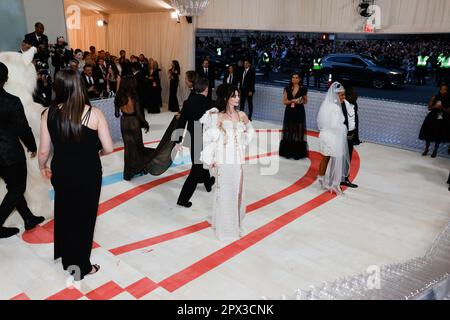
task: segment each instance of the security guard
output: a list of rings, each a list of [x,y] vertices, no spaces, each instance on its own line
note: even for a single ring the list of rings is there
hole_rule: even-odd
[[[417,56],[416,74],[418,83],[418,85],[425,85],[426,83],[425,79],[427,74],[427,67],[428,61],[430,57],[428,55],[421,53],[421,54]]]
[[[270,79],[271,63],[270,57],[267,51],[265,51],[262,58],[264,66],[264,72],[263,79],[267,81],[271,80]]]
[[[313,61],[313,72],[315,84],[316,87],[320,89],[321,80],[322,72],[322,58],[315,58]]]

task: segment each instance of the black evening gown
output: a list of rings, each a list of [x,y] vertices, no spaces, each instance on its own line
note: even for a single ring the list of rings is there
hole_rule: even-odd
[[[149,88],[148,93],[149,91],[148,101],[146,106],[148,112],[153,114],[157,114],[161,112],[162,103],[161,92],[161,83],[158,70],[154,70],[153,72],[148,79],[147,83]]]
[[[286,106],[283,128],[282,139],[280,143],[279,156],[289,159],[292,158],[296,160],[302,159],[308,157],[308,148],[306,140],[306,118],[305,109],[303,104],[296,104],[294,108],[291,108],[292,105]],[[289,100],[296,99],[307,95],[307,89],[302,86],[294,97],[290,86],[285,88]]]
[[[172,138],[173,132],[177,129],[178,123],[176,116],[173,119],[166,131],[157,148],[148,148],[144,146],[142,131],[142,125],[145,121],[137,110],[133,113],[127,113],[121,112],[119,107],[116,104],[116,117],[121,117],[121,131],[124,144],[124,174],[123,178],[128,181],[137,175],[150,174],[154,176],[160,176],[169,169],[173,162],[172,157],[172,153],[176,143]]]
[[[98,132],[87,127],[91,111],[90,109],[83,120],[82,137],[79,142],[72,139],[63,139],[60,133],[58,121],[60,111],[56,106],[49,109],[48,122],[48,127],[54,150],[54,155],[51,163],[52,175],[51,182],[55,191],[54,218],[54,260],[61,258],[64,269],[69,271],[78,270],[74,274],[76,280],[84,278],[93,269],[90,260],[102,182],[102,168],[99,153],[101,146],[98,136]]]
[[[176,73],[172,73],[172,77],[173,77],[170,81],[170,87],[169,106],[169,111],[174,112],[178,112],[180,111],[179,104],[177,96],[177,94],[179,83],[179,75]]]
[[[443,106],[446,111],[434,109],[428,114],[424,121],[419,134],[419,139],[430,142],[450,142],[450,97],[448,94],[445,98],[439,94],[435,96],[437,101],[441,101]]]

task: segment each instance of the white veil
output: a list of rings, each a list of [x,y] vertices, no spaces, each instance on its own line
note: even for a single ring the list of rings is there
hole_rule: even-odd
[[[345,124],[345,119],[340,102],[338,94],[346,89],[338,82],[334,82],[331,86],[319,110],[317,122],[320,132],[319,140],[321,153],[325,156],[330,156],[330,161],[326,175],[325,185],[331,188],[339,186],[342,181],[349,175],[350,163],[347,141],[347,136],[348,130]]]

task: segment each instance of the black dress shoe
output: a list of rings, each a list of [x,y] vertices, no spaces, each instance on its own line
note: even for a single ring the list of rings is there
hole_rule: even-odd
[[[25,228],[28,232],[29,231],[33,229],[38,225],[44,222],[45,220],[45,218],[43,217],[38,217],[34,216],[28,220],[25,220]]]
[[[179,202],[177,202],[177,205],[188,208],[192,207],[192,202],[183,203]]]
[[[349,180],[344,181],[346,182],[340,182],[342,183],[339,185],[344,186],[351,188],[358,188],[359,186],[350,182]]]
[[[0,238],[3,239],[9,238],[18,234],[21,231],[17,228],[12,228],[0,227]]]
[[[212,187],[215,183],[215,177],[211,177],[209,181],[206,184],[205,182],[205,187],[208,193],[212,191]]]

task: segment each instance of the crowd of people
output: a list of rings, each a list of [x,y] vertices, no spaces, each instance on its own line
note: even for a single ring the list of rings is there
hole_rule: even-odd
[[[121,78],[128,75],[134,75],[138,80],[138,89],[140,93],[142,107],[150,113],[159,113],[162,106],[160,69],[157,61],[152,58],[148,58],[141,54],[139,56],[133,55],[128,58],[126,51],[121,50],[118,57],[104,50],[98,50],[92,45],[88,51],[68,48],[68,44],[63,37],[58,37],[55,44],[49,43],[48,37],[44,34],[45,28],[43,24],[39,22],[35,25],[35,31],[26,35],[22,42],[20,52],[27,52],[32,46],[37,49],[34,60],[38,76],[37,83],[37,89],[34,97],[35,101],[45,106],[49,106],[52,100],[53,92],[53,79],[57,72],[63,69],[70,69],[80,73],[84,84],[87,88],[89,98],[94,99],[111,97],[115,95],[119,89]],[[53,68],[54,73],[50,72]]]
[[[185,146],[190,147],[192,167],[177,201],[178,206],[189,208],[194,204],[190,201],[198,185],[203,184],[208,193],[216,185],[210,222],[218,238],[226,241],[239,239],[242,235],[242,225],[245,215],[244,174],[245,153],[255,136],[252,120],[256,75],[251,59],[243,57],[241,65],[229,67],[221,85],[215,90],[214,69],[206,58],[198,69],[185,72],[184,82],[191,92],[181,110],[177,97],[181,71],[179,62],[173,59],[169,72],[170,86],[169,111],[174,112],[174,116],[157,148],[153,149],[144,147],[142,128],[147,132],[150,128],[144,114],[145,108],[150,113],[159,113],[162,104],[159,71],[157,62],[142,55],[127,59],[125,50],[117,57],[91,47],[89,52],[67,50],[64,38],[58,38],[58,46],[52,56],[43,25],[38,23],[35,32],[27,35],[22,45],[22,52],[29,50],[28,46],[38,46],[38,52],[35,58],[40,81],[51,77],[44,67],[46,54],[56,63],[52,92],[44,97],[50,101],[42,114],[38,160],[42,176],[51,181],[55,191],[55,229],[54,259],[60,258],[64,269],[74,274],[73,265],[78,268],[78,280],[98,272],[101,266],[91,263],[90,258],[101,189],[102,169],[100,157],[112,153],[113,145],[108,124],[101,110],[92,106],[90,100],[113,93],[115,102],[115,115],[120,119],[124,148],[124,180],[131,180],[137,174],[161,175],[169,169],[173,160],[173,152]],[[318,180],[322,188],[339,195],[344,191],[341,187],[358,188],[349,178],[353,147],[359,143],[359,126],[357,96],[355,90],[335,81],[331,86],[319,110],[317,121],[320,132],[319,136],[321,159]],[[0,175],[7,184],[8,193],[0,206],[0,238],[12,237],[20,230],[1,226],[16,207],[23,218],[28,231],[43,222],[43,218],[34,216],[28,208],[23,194],[26,187],[26,160],[20,140],[25,144],[32,157],[36,156],[37,147],[19,99],[8,94],[3,88],[8,79],[8,68],[0,62],[0,98],[2,105],[0,123]],[[289,85],[285,88],[282,101],[286,108],[280,145],[280,157],[298,160],[308,157],[308,145],[306,138],[305,106],[308,102],[308,91],[302,84],[302,74],[294,71]],[[430,102],[430,115],[425,121],[420,138],[427,141],[426,155],[431,142],[436,142],[434,157],[440,142],[450,141],[450,105],[447,85],[442,85],[440,91]],[[253,51],[273,38],[249,39],[249,47]],[[292,45],[301,45],[295,38],[282,38],[279,44],[290,58],[286,40]],[[332,43],[316,44],[307,50],[318,50],[323,54]],[[217,98],[214,102],[211,95],[214,90]]]
[[[400,40],[331,40],[327,37],[319,39],[315,39],[299,34],[294,35],[270,34],[259,34],[251,33],[244,42],[241,38],[233,38],[229,40],[219,40],[211,37],[197,38],[197,49],[215,53],[219,52],[227,64],[235,64],[245,57],[254,57],[253,65],[264,71],[264,78],[269,79],[269,72],[289,72],[299,69],[305,81],[309,81],[309,77],[314,69],[314,60],[318,61],[326,55],[333,53],[348,53],[363,54],[371,57],[383,66],[403,69],[407,75],[407,82],[413,83],[416,79],[422,85],[421,73],[415,69],[422,66],[418,61],[419,57],[427,58],[425,62],[427,73],[436,75],[436,85],[449,81],[450,59],[450,40],[426,40],[413,37]]]

